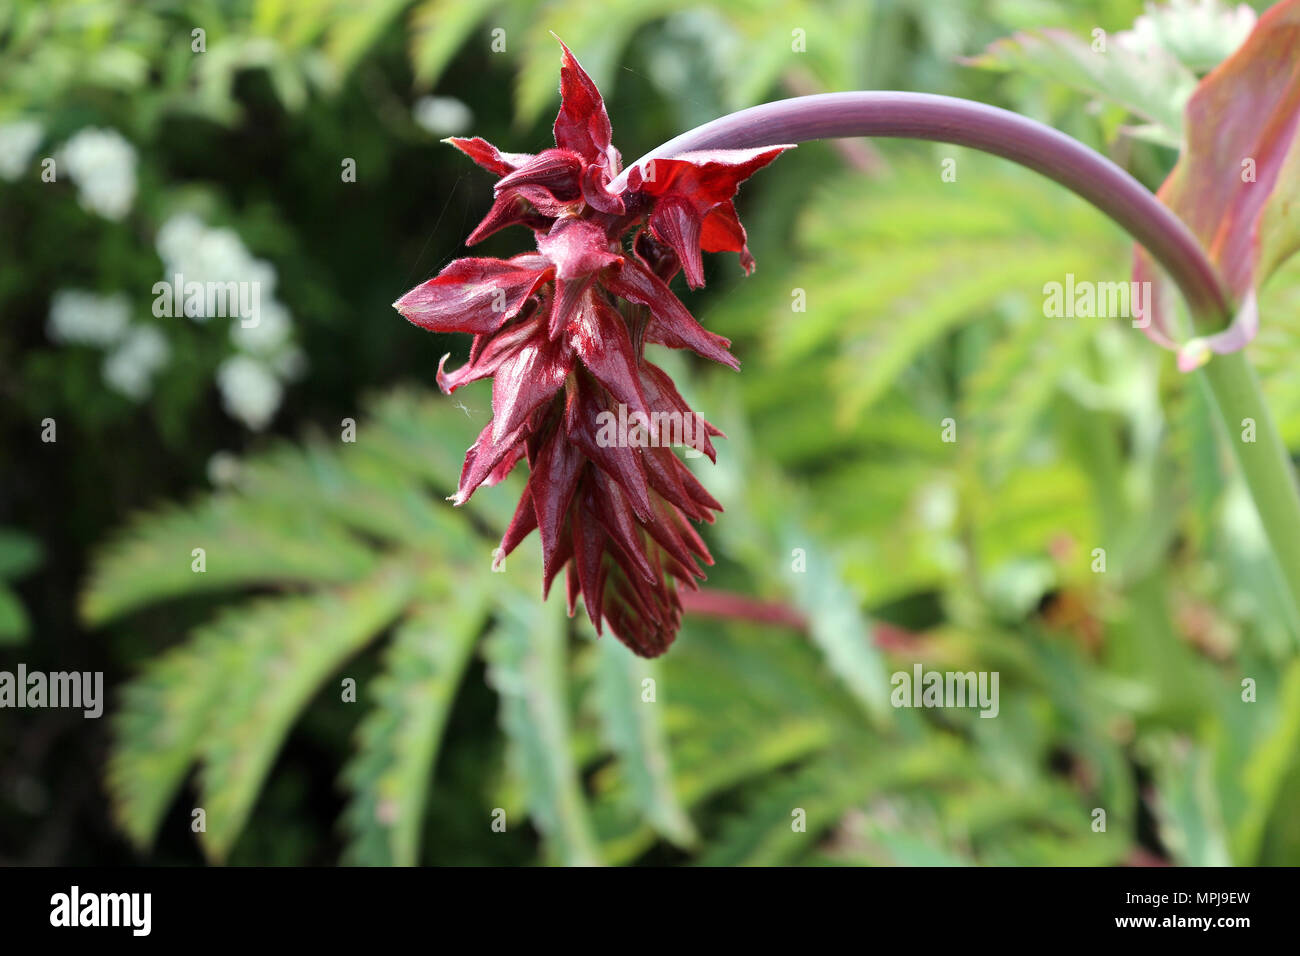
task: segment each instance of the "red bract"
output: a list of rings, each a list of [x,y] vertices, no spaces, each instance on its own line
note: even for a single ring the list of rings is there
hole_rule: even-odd
[[[736,251],[748,273],[754,266],[732,201],[740,182],[790,147],[685,153],[631,170],[626,187],[610,190],[622,167],[602,98],[569,50],[562,43],[561,107],[554,125],[555,147],[533,155],[504,153],[480,138],[448,140],[478,164],[499,177],[491,210],[466,241],[471,245],[509,225],[533,229],[538,251],[508,259],[459,259],[394,303],[406,319],[430,331],[474,334],[469,363],[452,373],[439,366],[437,381],[446,393],[480,378],[493,378],[492,418],[466,456],[454,504],[464,504],[478,486],[499,483],[520,459],[527,459],[530,477],[501,547],[507,555],[536,528],[543,546],[543,593],[565,568],[570,615],[580,595],[599,633],[605,624],[638,655],[653,657],[668,649],[681,623],[679,585],[694,588],[711,556],[690,522],[711,522],[719,506],[669,446],[683,443],[716,460],[711,438],[722,434],[689,409],[666,373],[644,359],[645,342],[688,350],[738,369],[727,340],[702,328],[667,285],[683,268],[690,287],[703,285],[702,251]]]

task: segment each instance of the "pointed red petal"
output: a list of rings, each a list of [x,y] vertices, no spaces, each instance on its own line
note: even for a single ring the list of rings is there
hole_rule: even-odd
[[[554,579],[561,569],[569,563],[573,556],[572,541],[566,533],[559,539],[556,550],[551,557],[550,561],[544,564],[543,575],[543,600],[547,599]]]
[[[678,478],[688,494],[702,512],[706,522],[712,523],[714,518],[711,512],[721,512],[725,509],[704,487],[689,468],[675,455],[670,454],[672,467],[676,470]]]
[[[649,307],[653,316],[646,329],[646,340],[674,348],[690,348],[700,355],[738,370],[739,362],[727,350],[730,344],[728,340],[704,329],[664,283],[656,277],[638,256],[628,256],[621,267],[608,269],[603,275],[603,283],[611,291],[623,298]]]
[[[644,448],[642,459],[649,484],[656,492],[696,521],[704,521],[711,520],[707,511],[690,493],[683,482],[677,465],[679,461],[669,448]]]
[[[493,422],[489,422],[466,454],[457,492],[451,499],[456,506],[463,505],[505,457],[513,452],[523,441],[527,423],[521,425],[511,433],[499,439],[493,438]]]
[[[553,127],[554,138],[558,147],[571,150],[590,164],[612,165],[611,149],[612,129],[601,94],[568,48],[561,41],[562,53],[561,82],[561,106]]]
[[[702,224],[699,244],[704,252],[720,252],[733,251],[739,253],[741,266],[748,275],[753,273],[755,262],[747,247],[747,235],[739,219],[733,202],[729,201],[715,207],[705,218]]]
[[[688,284],[692,289],[705,285],[701,252],[701,226],[700,215],[687,200],[674,196],[667,196],[657,202],[649,221],[649,228],[656,237],[673,249],[681,264]]]
[[[547,231],[551,226],[553,217],[544,214],[518,191],[510,191],[497,197],[488,213],[466,240],[466,246],[472,246],[498,231],[512,225],[525,225],[537,231]]]
[[[602,471],[596,470],[589,473],[594,488],[593,499],[596,516],[607,533],[621,559],[620,563],[629,574],[638,573],[649,582],[654,582],[654,572],[647,557],[645,541],[639,528],[632,519],[631,512],[617,484]]]
[[[585,457],[568,439],[562,428],[557,428],[534,463],[528,486],[531,492],[541,538],[545,573],[547,577],[553,576],[563,562],[556,559],[561,539],[564,535],[566,516],[586,461]]]
[[[649,406],[656,411],[676,412],[682,424],[680,436],[668,436],[673,439],[681,437],[682,443],[706,455],[712,462],[716,463],[716,450],[709,438],[710,434],[723,437],[721,432],[692,410],[677,390],[670,376],[651,363],[643,361],[639,367],[643,393]],[[661,446],[673,443],[662,435],[658,435],[658,442]]]
[[[543,188],[558,200],[571,202],[581,197],[580,177],[583,165],[580,157],[572,151],[561,149],[549,149],[540,153],[501,179],[494,187],[499,195],[513,187],[534,186]]]
[[[508,556],[538,525],[530,488],[526,485],[511,522],[503,536],[500,547],[503,556]]]
[[[500,176],[504,176],[533,158],[530,154],[504,153],[480,137],[466,138],[449,137],[443,141],[455,147],[470,158],[481,167]]]
[[[538,241],[538,248],[541,254],[554,265],[556,276],[561,279],[572,279],[595,272],[608,266],[621,264],[624,258],[611,249],[611,243],[602,227],[592,221],[566,217],[556,222],[549,234]]]
[[[494,486],[505,480],[518,462],[524,457],[527,443],[521,442],[508,452],[494,467],[487,477],[483,480],[482,485],[490,487]]]
[[[506,259],[467,258],[454,261],[433,278],[411,290],[394,303],[394,307],[410,322],[433,331],[483,333],[493,332],[520,311],[535,291],[553,275],[547,261],[533,253]]]
[[[444,394],[452,394],[458,387],[495,375],[503,363],[515,356],[538,331],[540,323],[535,319],[531,321],[523,320],[509,325],[494,334],[477,337],[471,353],[471,360],[459,369],[449,373],[444,371],[445,360],[450,356],[444,355],[440,361],[436,379]]]
[[[573,279],[555,279],[556,293],[554,303],[549,316],[547,327],[547,335],[552,339],[557,338],[567,326],[576,321],[584,309],[584,304],[594,280],[593,275],[584,275]]]
[[[674,521],[668,510],[673,507],[660,499],[656,499],[657,520],[642,525],[646,531],[680,566],[684,573],[686,580],[693,576],[704,579],[705,575],[695,563],[695,557],[680,532],[680,526],[690,527],[683,522]]]
[[[632,168],[628,176],[628,191],[639,191],[652,196],[663,196],[673,193],[687,198],[703,211],[734,197],[740,183],[785,151],[794,147],[788,144],[747,149],[692,151],[669,158],[654,159]]]
[[[566,328],[569,343],[585,366],[616,400],[626,405],[629,412],[649,414],[637,367],[637,357],[625,322],[621,314],[600,295],[587,296],[580,314]]]
[[[589,509],[590,491],[583,490],[575,507],[571,511],[571,533],[574,551],[574,562],[588,615],[598,634],[602,632],[602,603],[604,583],[602,565],[605,551],[606,533]]]
[[[493,380],[493,435],[499,437],[513,430],[526,421],[532,412],[557,393],[573,366],[573,354],[561,340],[550,341],[540,323],[534,332],[511,357],[501,363]]]

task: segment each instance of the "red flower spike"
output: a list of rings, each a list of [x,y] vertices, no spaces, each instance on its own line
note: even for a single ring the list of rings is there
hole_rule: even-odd
[[[467,454],[453,503],[462,506],[479,486],[497,484],[525,457],[530,477],[500,547],[508,555],[536,528],[542,541],[544,595],[562,568],[569,614],[581,600],[599,634],[606,624],[636,654],[656,657],[673,642],[683,614],[678,587],[696,588],[712,558],[691,521],[710,522],[721,508],[669,446],[675,441],[717,460],[711,438],[723,435],[691,410],[666,374],[643,358],[644,342],[691,349],[703,357],[738,369],[727,340],[702,328],[666,284],[683,269],[692,288],[703,284],[702,251],[737,251],[747,272],[754,266],[732,200],[741,181],[789,147],[704,152],[657,160],[652,172],[632,169],[626,186],[610,191],[622,169],[601,93],[562,43],[561,106],[554,125],[555,146],[533,154],[504,153],[480,138],[454,138],[447,141],[498,178],[493,205],[467,244],[514,224],[532,229],[539,251],[505,260],[459,259],[394,303],[406,319],[431,331],[473,333],[469,362],[449,373],[442,358],[435,378],[446,393],[483,378],[493,378],[492,418]]]

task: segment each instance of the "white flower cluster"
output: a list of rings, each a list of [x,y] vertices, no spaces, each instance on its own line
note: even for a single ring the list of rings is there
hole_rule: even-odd
[[[426,131],[439,136],[458,135],[468,130],[473,124],[473,113],[467,105],[458,99],[450,97],[423,96],[413,105],[413,120]]]
[[[25,119],[6,124],[0,124],[0,177],[8,181],[16,181],[28,166],[43,137],[43,127],[34,120]]]
[[[56,156],[57,167],[66,170],[78,187],[78,197],[83,208],[109,219],[119,221],[129,212],[135,198],[137,186],[136,173],[137,155],[130,143],[113,129],[85,128],[70,138]]]
[[[235,317],[231,321],[230,336],[237,353],[223,361],[217,371],[217,383],[226,412],[257,431],[267,426],[283,399],[284,383],[299,377],[305,366],[304,354],[292,343],[292,318],[286,307],[274,298],[276,273],[273,265],[250,254],[234,230],[210,227],[192,213],[178,213],[167,220],[158,233],[156,246],[165,266],[164,280],[170,282],[180,275],[186,283],[248,283],[258,290],[258,306],[255,324],[246,324]],[[205,313],[190,316],[202,323],[210,317]]]
[[[118,341],[125,331],[130,319],[130,307],[128,298],[122,293],[103,295],[76,290],[60,290],[53,295],[47,327],[50,338],[57,342],[107,347]]]
[[[273,296],[277,273],[272,265],[251,255],[233,228],[211,228],[193,213],[183,212],[171,216],[161,227],[156,238],[157,251],[165,266],[164,280],[170,281],[179,273],[186,282],[208,283],[245,282],[256,285],[267,298]],[[190,316],[197,321],[206,321],[209,317],[205,311]]]
[[[155,325],[130,323],[130,303],[122,293],[103,295],[76,290],[60,290],[53,295],[47,326],[48,335],[56,342],[89,346],[109,350],[102,366],[102,375],[110,387],[137,402],[149,395],[154,375],[170,360],[170,348],[166,339]]]
[[[1258,16],[1250,6],[1241,4],[1234,8],[1219,0],[1171,0],[1163,4],[1146,3],[1146,12],[1135,20],[1132,29],[1115,35],[1118,42],[1140,53],[1151,55],[1156,51],[1166,54],[1199,74],[1207,72],[1238,48],[1246,39],[1256,24]]]
[[[103,374],[108,385],[138,402],[150,393],[153,375],[170,359],[170,347],[166,339],[155,325],[139,324],[133,326],[117,348],[106,357],[103,367]]]
[[[265,363],[245,355],[236,355],[225,359],[217,369],[217,383],[221,392],[223,404],[228,413],[257,431],[266,426],[281,402],[283,395],[283,387],[280,381]]]

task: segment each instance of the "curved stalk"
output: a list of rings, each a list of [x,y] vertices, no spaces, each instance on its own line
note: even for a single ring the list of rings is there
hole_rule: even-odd
[[[636,161],[632,166],[694,150],[751,148],[819,139],[866,136],[923,139],[970,147],[1012,160],[1059,182],[1107,215],[1150,252],[1181,290],[1196,325],[1219,328],[1232,318],[1232,298],[1194,234],[1144,186],[1117,165],[1062,132],[1015,113],[976,102],[938,95],[885,90],[810,95],[763,104],[716,119],[670,140]],[[1199,372],[1227,429],[1226,438],[1243,474],[1268,537],[1290,607],[1292,631],[1300,637],[1300,493],[1288,451],[1272,421],[1253,370],[1242,352],[1217,356]],[[1233,437],[1245,418],[1255,420],[1258,442],[1248,444]],[[615,192],[626,183],[627,169],[610,185]]]
[[[749,148],[821,139],[864,136],[923,139],[971,147],[1012,160],[1060,183],[1106,214],[1146,248],[1179,287],[1195,319],[1222,325],[1231,317],[1230,298],[1216,270],[1187,226],[1136,179],[1105,157],[1063,133],[1019,114],[973,101],[939,95],[889,91],[858,91],[797,97],[764,104],[724,116],[678,136],[637,160],[632,166],[693,150]],[[626,169],[610,186],[616,192],[626,183]]]

